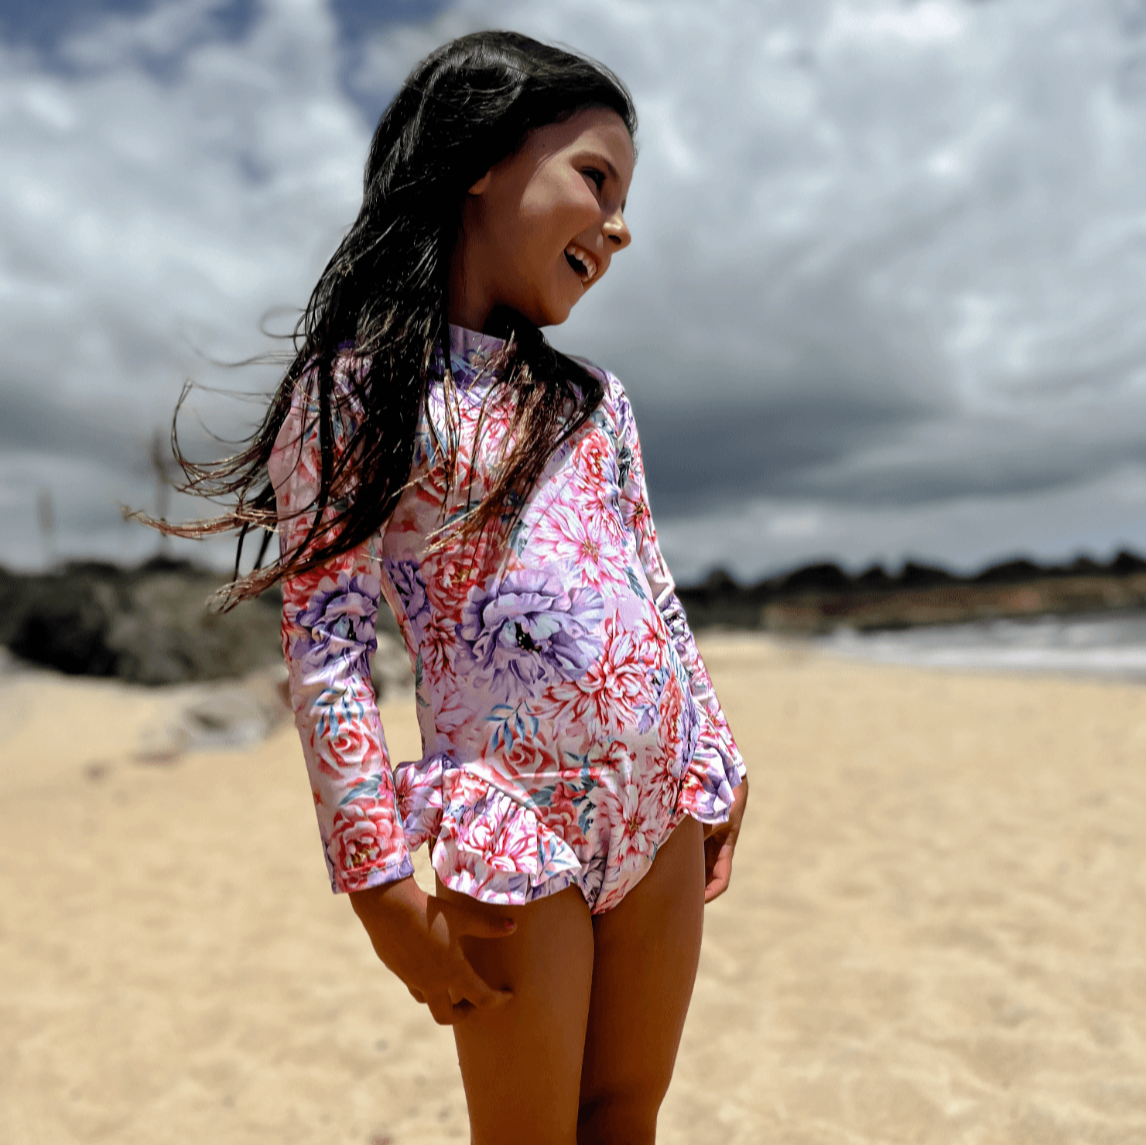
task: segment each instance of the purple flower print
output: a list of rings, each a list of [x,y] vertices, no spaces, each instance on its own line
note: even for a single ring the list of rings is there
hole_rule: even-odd
[[[409,559],[399,560],[385,558],[382,563],[402,603],[406,616],[416,631],[420,632],[430,611],[426,593],[426,586],[420,575],[418,562]]]
[[[679,730],[680,741],[682,745],[682,770],[693,757],[699,744],[700,714],[695,701],[690,692],[686,690],[680,717]]]
[[[471,590],[455,632],[463,642],[458,669],[468,669],[494,698],[511,704],[536,693],[547,677],[570,681],[581,677],[601,651],[602,597],[594,588],[578,588],[566,593],[558,578],[548,576],[543,570],[533,569],[510,572],[505,578]]]
[[[695,814],[704,822],[713,822],[725,820],[733,800],[733,790],[726,774],[721,774],[719,768],[693,769],[693,774],[698,776],[695,788],[691,793],[689,810]]]
[[[669,673],[667,668],[663,667],[650,672],[650,680],[654,697],[650,702],[639,705],[637,709],[640,717],[637,727],[637,731],[642,734],[647,733],[653,726],[659,714],[659,705]]]
[[[291,657],[300,661],[307,672],[314,671],[326,677],[349,672],[366,675],[369,671],[369,656],[376,648],[376,617],[380,586],[378,577],[340,573],[334,588],[318,588],[297,615],[296,624],[306,634],[292,644]]]

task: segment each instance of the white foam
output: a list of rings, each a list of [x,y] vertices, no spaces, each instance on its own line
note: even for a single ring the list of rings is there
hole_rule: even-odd
[[[966,670],[1040,672],[1083,675],[1146,681],[1146,614],[1123,614],[1071,617],[1045,617],[1032,620],[1002,620],[869,633],[843,629],[816,641],[823,650],[845,657],[880,662]]]

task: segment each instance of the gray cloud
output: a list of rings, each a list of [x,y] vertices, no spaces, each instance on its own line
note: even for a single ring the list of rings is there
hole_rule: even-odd
[[[618,372],[634,397],[664,546],[695,572],[720,562],[750,573],[813,557],[975,560],[1021,550],[1049,554],[1146,542],[1146,460],[1136,432],[1146,416],[1146,202],[1146,25],[1139,6],[1112,0],[1012,0],[1008,3],[694,0],[466,0],[371,35],[360,19],[349,49],[322,0],[267,5],[246,23],[226,22],[223,4],[198,0],[86,25],[47,58],[0,43],[0,134],[11,176],[0,190],[0,323],[7,354],[0,368],[0,561],[37,560],[28,507],[45,484],[78,510],[68,545],[145,546],[109,523],[115,498],[146,481],[146,443],[168,416],[183,378],[254,388],[204,361],[258,351],[257,320],[272,306],[299,306],[355,209],[369,124],[360,109],[379,109],[417,59],[448,36],[483,26],[508,26],[581,47],[610,63],[632,86],[641,115],[640,156],[628,214],[636,241],[553,340]],[[236,413],[204,396],[204,417],[225,430]]]

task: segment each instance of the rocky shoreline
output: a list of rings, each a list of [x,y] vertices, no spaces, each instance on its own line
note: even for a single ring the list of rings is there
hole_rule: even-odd
[[[208,600],[225,582],[225,576],[187,562],[159,557],[132,568],[101,562],[73,562],[49,573],[19,574],[0,569],[0,643],[20,662],[78,675],[116,678],[130,683],[153,686],[237,679],[281,665],[279,630],[281,594],[275,589],[226,613],[208,608]],[[1007,562],[966,577],[910,562],[895,576],[876,566],[855,577],[833,564],[816,564],[745,587],[723,572],[715,572],[699,585],[678,589],[694,628],[722,627],[801,635],[822,634],[844,626],[862,631],[957,623],[985,619],[1139,610],[1146,608],[1146,559],[1125,551],[1105,565],[1084,558],[1063,566],[1041,566],[1028,561]],[[398,695],[411,686],[407,655],[391,615],[382,609],[373,675],[378,695]]]
[[[282,659],[278,644],[280,596],[272,593],[225,614],[208,608],[207,599],[226,581],[223,576],[183,561],[156,558],[136,567],[126,568],[103,562],[74,562],[47,574],[19,574],[0,570],[0,643],[21,660],[74,675],[117,678],[130,683],[157,685],[218,680],[246,675]]]
[[[909,562],[894,576],[877,565],[854,577],[833,563],[810,566],[745,587],[723,572],[715,572],[702,584],[678,590],[692,625],[699,628],[718,626],[799,635],[821,635],[842,627],[865,631],[951,624],[992,619],[1130,611],[1146,609],[1146,559],[1124,550],[1105,565],[1083,557],[1069,564],[1045,566],[1022,559],[994,565],[970,576],[959,576],[942,569]]]
[[[57,670],[70,675],[111,678],[146,686],[195,684],[244,678],[283,668],[280,640],[281,593],[277,587],[225,613],[210,606],[210,598],[228,581],[226,576],[186,561],[158,557],[132,568],[94,561],[70,563],[48,573],[22,574],[0,569],[0,644],[14,657],[13,663]],[[393,618],[384,608],[379,619],[378,648],[372,667],[373,684],[379,697],[390,698],[412,688],[408,658]]]

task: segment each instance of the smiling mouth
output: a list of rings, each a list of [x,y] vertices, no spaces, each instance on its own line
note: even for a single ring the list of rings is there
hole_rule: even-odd
[[[586,286],[596,276],[598,267],[595,260],[588,252],[577,246],[571,244],[564,251],[565,260]]]

